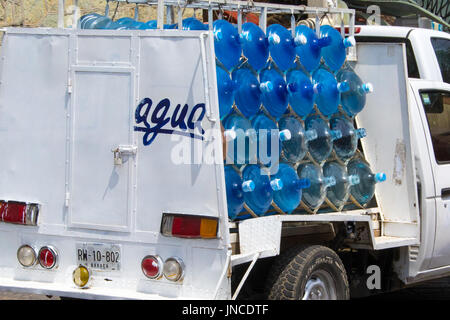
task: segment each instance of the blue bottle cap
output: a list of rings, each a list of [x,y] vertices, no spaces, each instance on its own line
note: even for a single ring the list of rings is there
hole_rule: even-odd
[[[376,173],[375,176],[375,182],[382,182],[386,180],[386,174],[384,173]]]

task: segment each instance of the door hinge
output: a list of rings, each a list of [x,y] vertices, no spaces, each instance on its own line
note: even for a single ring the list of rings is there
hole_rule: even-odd
[[[65,207],[69,207],[70,199],[70,194],[71,193],[67,192],[65,194]]]

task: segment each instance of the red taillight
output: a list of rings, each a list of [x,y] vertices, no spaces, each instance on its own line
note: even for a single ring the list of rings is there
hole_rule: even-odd
[[[354,30],[354,34],[357,34],[361,32],[361,27],[355,27]],[[344,27],[344,32],[346,35],[350,34],[350,28],[348,27]],[[341,28],[340,27],[336,27],[334,28],[340,32],[341,30]]]
[[[218,223],[218,219],[216,218],[191,215],[164,214],[162,220],[161,233],[166,236],[171,236],[185,238],[217,238]]]
[[[6,208],[2,211],[1,221],[5,222],[22,224],[26,224],[26,204],[17,202],[9,202],[5,204]]]
[[[153,279],[158,278],[161,276],[162,272],[162,267],[163,263],[161,258],[158,256],[154,256],[150,255],[145,257],[142,261],[141,266],[143,272],[146,277]]]
[[[39,211],[39,204],[28,204],[24,202],[10,201],[0,201],[0,221],[2,222],[18,224],[25,225],[36,225]]]
[[[40,264],[43,268],[50,269],[56,266],[57,260],[57,254],[55,249],[51,247],[46,246],[41,248],[38,255],[39,257],[39,262]]]

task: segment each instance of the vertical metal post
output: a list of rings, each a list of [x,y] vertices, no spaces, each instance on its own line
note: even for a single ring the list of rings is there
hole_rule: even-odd
[[[319,38],[320,36],[320,20],[318,11],[316,11],[315,14],[315,28],[316,34]]]
[[[139,17],[139,10],[137,2],[135,7],[134,14],[134,20],[135,20],[137,21]]]
[[[178,30],[182,30],[183,11],[183,10],[179,4],[178,7],[177,16]]]
[[[291,27],[292,37],[295,38],[295,34],[296,22],[293,10],[291,10]]]
[[[173,24],[174,18],[174,10],[172,5],[168,6],[170,5],[166,6],[166,23],[169,24]]]
[[[262,30],[266,33],[267,21],[267,7],[263,7],[261,10],[259,20],[259,25]]]
[[[157,15],[157,28],[162,30],[164,25],[164,11],[165,7],[164,6],[164,0],[158,0]]]
[[[209,30],[213,30],[213,11],[212,6],[209,6],[208,9],[208,22]]]
[[[105,13],[104,15],[108,17],[109,15],[110,8],[109,5],[109,0],[107,0],[106,3],[105,9]]]
[[[74,2],[74,6],[73,19],[72,28],[75,29],[77,28],[80,16],[80,10],[78,0],[75,0]]]
[[[242,30],[242,8],[241,10],[240,5],[238,5],[237,12],[237,17],[238,29],[238,33],[240,34]]]
[[[58,3],[58,28],[64,28],[64,18],[65,4],[65,0],[59,0]]]

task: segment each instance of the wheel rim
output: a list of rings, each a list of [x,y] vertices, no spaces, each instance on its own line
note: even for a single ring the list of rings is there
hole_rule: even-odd
[[[323,270],[317,270],[310,276],[305,286],[305,291],[302,300],[337,300],[336,292],[336,288],[335,283],[331,275],[327,271]]]

